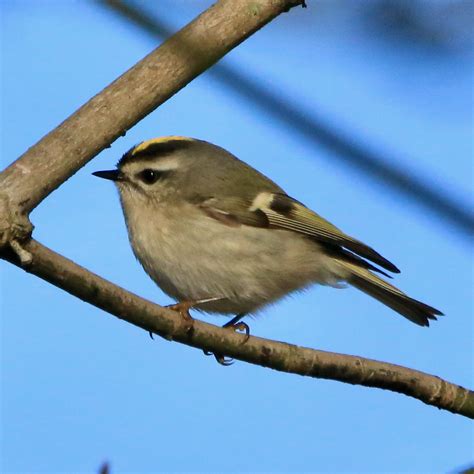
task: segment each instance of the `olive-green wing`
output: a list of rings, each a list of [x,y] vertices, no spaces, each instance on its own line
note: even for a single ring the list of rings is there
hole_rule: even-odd
[[[212,197],[203,199],[199,202],[193,202],[209,216],[227,225],[232,226],[246,225],[256,227],[269,227],[269,222],[265,214],[259,210],[251,210],[252,200],[247,200],[240,198],[232,197],[216,198]]]
[[[271,227],[282,228],[309,235],[318,240],[343,247],[362,257],[367,259],[394,273],[400,273],[399,269],[392,263],[386,259],[372,248],[360,241],[344,233],[339,229],[328,221],[297,201],[288,196],[281,194],[274,194],[268,209],[263,210],[268,218]]]
[[[286,194],[263,192],[251,200],[234,197],[227,197],[223,199],[211,198],[202,201],[199,205],[207,214],[229,225],[247,225],[288,230],[307,235],[322,243],[327,243],[332,252],[342,247],[341,252],[346,249],[361,257],[369,260],[392,272],[399,273],[398,268],[373,249],[360,241],[351,237],[323,218]]]

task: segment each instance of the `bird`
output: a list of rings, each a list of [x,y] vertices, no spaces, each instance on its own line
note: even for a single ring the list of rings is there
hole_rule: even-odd
[[[118,189],[130,243],[136,257],[152,280],[168,295],[178,302],[173,308],[193,307],[200,311],[234,316],[224,327],[235,327],[244,315],[254,315],[270,304],[290,294],[316,284],[338,287],[351,285],[384,304],[417,325],[426,326],[443,313],[435,308],[410,297],[387,281],[390,273],[401,272],[396,266],[371,247],[344,232],[288,194],[276,183],[223,148],[203,140],[179,136],[167,136],[144,141],[127,151],[112,170],[93,172],[95,176],[113,181]]]

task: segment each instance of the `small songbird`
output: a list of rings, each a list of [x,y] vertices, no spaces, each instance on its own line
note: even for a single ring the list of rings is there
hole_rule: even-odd
[[[115,170],[94,172],[96,176],[114,181],[118,188],[132,249],[147,273],[164,292],[180,303],[187,303],[205,312],[237,315],[229,322],[235,325],[244,315],[253,313],[287,295],[316,283],[338,287],[345,282],[375,298],[416,324],[424,327],[442,313],[433,307],[411,298],[379,276],[388,276],[383,270],[399,273],[398,268],[369,246],[346,234],[298,201],[286,194],[277,184],[224,149],[205,141],[177,136],[172,136],[146,141],[129,150],[120,160]]]

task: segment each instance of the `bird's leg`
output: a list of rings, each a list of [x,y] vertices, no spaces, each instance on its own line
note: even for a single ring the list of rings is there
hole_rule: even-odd
[[[179,313],[182,318],[189,321],[193,319],[189,312],[189,310],[197,304],[195,301],[181,301],[175,304],[167,305],[164,307]]]
[[[218,300],[223,299],[222,297],[214,297],[212,298],[208,298],[196,300],[188,300],[179,302],[175,304],[165,306],[165,308],[170,309],[179,313],[184,320],[188,322],[190,326],[194,320],[189,312],[190,309],[198,305]],[[153,340],[153,334],[150,330],[149,335]]]
[[[245,313],[242,313],[237,315],[222,326],[224,328],[231,328],[235,331],[243,331],[243,333],[247,336],[244,342],[244,343],[247,341],[250,334],[250,329],[248,325],[240,320],[244,317],[245,317]]]
[[[245,316],[245,312],[237,315],[222,326],[224,328],[228,328],[234,331],[243,331],[246,337],[243,343],[244,344],[246,343],[250,335],[250,329],[248,325],[240,320]],[[218,363],[225,366],[233,365],[233,358],[227,358],[220,354],[216,354],[209,351],[204,350],[204,355],[213,355]]]

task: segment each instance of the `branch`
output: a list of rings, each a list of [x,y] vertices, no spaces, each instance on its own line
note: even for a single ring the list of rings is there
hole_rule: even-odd
[[[245,336],[236,332],[196,320],[190,323],[173,311],[156,305],[125,290],[92,273],[31,239],[25,248],[33,257],[26,270],[79,298],[147,331],[158,334],[166,339],[176,341],[196,348],[226,355],[239,360],[285,372],[389,390],[416,398],[427,404],[474,419],[474,392],[432,375],[400,366],[359,357],[316,350],[252,336],[245,343]],[[17,266],[22,266],[14,254],[11,252],[2,256]]]
[[[27,214],[55,189],[96,155],[148,114],[168,99],[239,44],[278,15],[297,5],[304,4],[303,0],[220,0],[90,100],[64,122],[38,142],[0,175],[0,189],[10,197],[10,207],[17,207],[20,214]]]

